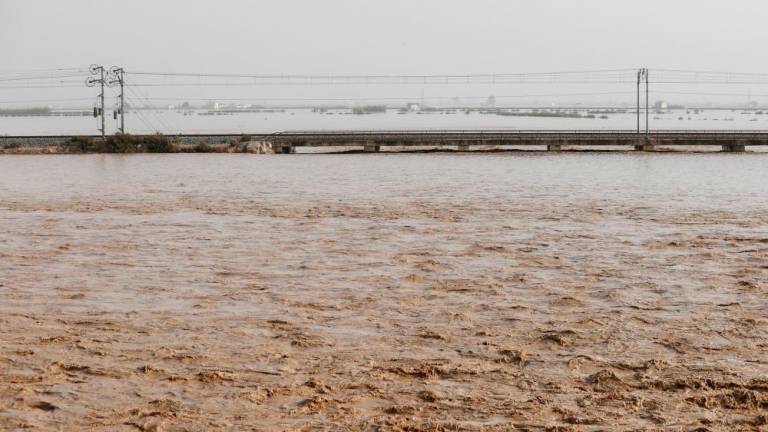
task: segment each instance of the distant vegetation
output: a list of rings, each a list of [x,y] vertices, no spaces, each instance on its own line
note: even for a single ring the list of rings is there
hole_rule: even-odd
[[[47,108],[31,108],[9,109],[0,109],[0,116],[47,116],[51,115],[51,109],[46,107]]]
[[[212,145],[204,142],[193,145],[182,145],[176,138],[160,134],[145,135],[116,134],[108,137],[104,140],[90,137],[75,136],[70,138],[63,146],[65,151],[69,153],[240,153],[249,152],[249,146],[251,138],[248,134],[232,139],[229,143]]]
[[[576,118],[593,119],[597,117],[593,114],[583,114],[576,112],[551,112],[547,111],[535,112],[516,112],[500,111],[496,114],[501,116],[522,117],[535,117],[558,118]]]
[[[204,143],[200,143],[191,148],[189,152],[198,153],[214,153],[219,151],[214,147],[208,144]]]
[[[353,114],[359,115],[377,113],[386,113],[387,106],[383,105],[368,105],[361,107],[356,107],[352,109]]]
[[[144,136],[136,136],[128,134],[118,134],[108,137],[104,140],[97,140],[87,137],[72,137],[65,145],[67,151],[77,153],[137,153],[141,152],[158,153],[169,153],[177,151],[176,147],[170,138],[164,135],[160,134]]]

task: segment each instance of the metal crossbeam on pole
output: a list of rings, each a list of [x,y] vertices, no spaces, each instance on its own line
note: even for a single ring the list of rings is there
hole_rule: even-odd
[[[125,70],[121,67],[112,66],[109,71],[109,78],[107,83],[110,87],[117,84],[120,87],[119,104],[117,109],[120,116],[120,123],[119,130],[121,134],[125,134],[125,113],[124,76]]]
[[[105,118],[104,114],[105,102],[105,86],[106,82],[105,75],[105,71],[103,66],[94,64],[90,66],[89,70],[92,75],[100,77],[99,78],[89,77],[85,80],[88,87],[93,87],[99,84],[101,92],[99,96],[100,104],[101,105],[94,110],[94,117],[101,115],[101,127],[97,129],[101,132],[102,139],[105,139]]]

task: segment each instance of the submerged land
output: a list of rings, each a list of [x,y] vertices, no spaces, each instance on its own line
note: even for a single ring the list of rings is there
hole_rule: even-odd
[[[47,156],[0,160],[4,174],[0,193],[0,430],[186,431],[275,430],[406,431],[768,431],[768,208],[757,198],[765,177],[760,155],[735,162],[729,155],[675,156],[675,171],[662,154],[623,159],[622,155],[500,156],[331,156],[308,163],[300,158],[238,158],[226,155],[129,157]],[[719,181],[708,183],[706,174],[717,166]],[[37,172],[34,184],[26,182],[28,172]]]

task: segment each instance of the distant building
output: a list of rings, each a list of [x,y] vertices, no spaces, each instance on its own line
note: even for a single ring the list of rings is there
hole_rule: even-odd
[[[414,112],[421,111],[422,108],[420,104],[416,103],[408,103],[406,106],[406,110],[409,111]]]

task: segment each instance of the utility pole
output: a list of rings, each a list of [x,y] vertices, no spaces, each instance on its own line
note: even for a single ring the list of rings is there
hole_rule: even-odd
[[[646,137],[650,136],[649,135],[649,80],[649,71],[646,67],[645,72],[646,94],[645,103],[646,101]]]
[[[640,120],[640,92],[641,78],[643,74],[643,69],[639,69],[637,73],[637,102],[636,107],[637,129],[637,133],[639,136],[641,127]]]
[[[645,120],[645,133],[647,137],[649,134],[649,70],[646,68],[640,68],[637,73],[637,112],[636,110],[637,118],[637,133],[640,134],[641,122],[640,118],[641,116],[640,101],[641,83],[645,82]]]
[[[100,76],[99,78],[89,77],[85,80],[88,87],[92,87],[98,84],[100,85],[101,92],[99,96],[100,102],[100,107],[94,108],[94,117],[101,116],[101,126],[99,130],[104,140],[105,136],[105,119],[104,115],[105,99],[105,71],[103,66],[93,64],[89,69],[92,75]]]
[[[119,130],[121,134],[125,134],[125,130],[124,103],[125,99],[124,94],[124,69],[120,67],[111,67],[110,70],[110,77],[108,81],[108,85],[111,86],[119,83],[120,88],[119,103],[118,110],[115,114],[115,119],[118,113],[120,116],[120,123]]]

